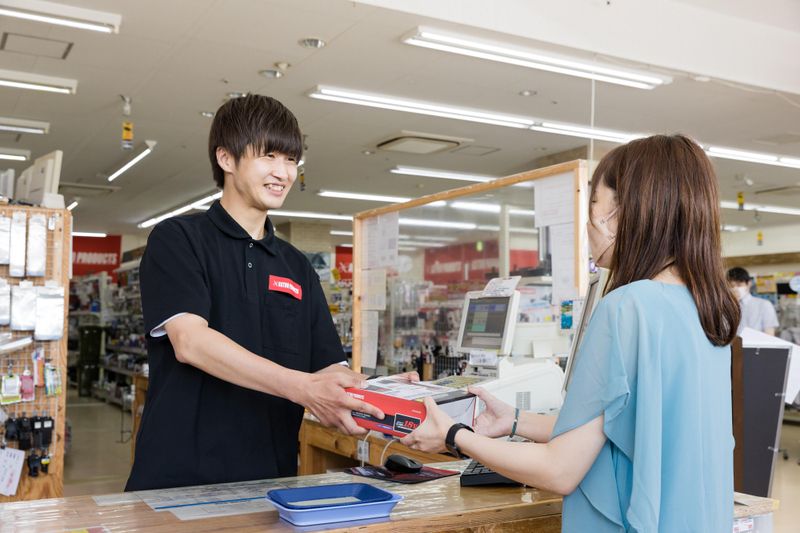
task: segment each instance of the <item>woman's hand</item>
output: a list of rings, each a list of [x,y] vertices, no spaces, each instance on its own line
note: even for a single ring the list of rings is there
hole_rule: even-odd
[[[425,420],[417,429],[407,436],[399,440],[402,444],[416,450],[429,453],[439,453],[446,451],[445,442],[446,435],[450,428],[455,422],[445,413],[438,406],[432,398],[426,396],[424,403],[427,412]]]
[[[515,415],[515,408],[497,398],[484,389],[479,387],[469,387],[468,391],[476,396],[485,403],[486,407],[485,411],[477,418],[474,430],[480,434],[492,438],[510,435]]]

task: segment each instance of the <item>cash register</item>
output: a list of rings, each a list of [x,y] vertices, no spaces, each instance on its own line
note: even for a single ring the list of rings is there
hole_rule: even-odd
[[[483,377],[474,382],[502,400],[523,410],[550,414],[559,408],[567,391],[580,345],[591,315],[600,299],[604,276],[594,276],[591,280],[576,324],[574,336],[570,345],[565,374],[550,358],[536,357],[536,341],[534,340],[533,356],[516,356],[513,352],[516,315],[515,298],[513,294],[503,298],[487,298],[475,293],[467,293],[458,340],[459,349],[470,353],[470,365],[466,374],[467,378]],[[520,484],[473,460],[463,472],[460,481],[462,486]],[[496,350],[495,358],[482,352],[484,348]],[[475,345],[481,347],[477,357],[473,357]],[[550,338],[551,342],[558,343],[556,339]]]

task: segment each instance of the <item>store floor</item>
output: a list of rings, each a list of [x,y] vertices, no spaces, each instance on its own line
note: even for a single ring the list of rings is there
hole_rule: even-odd
[[[68,397],[67,415],[72,427],[72,446],[65,463],[65,496],[94,495],[122,492],[130,469],[130,442],[120,443],[120,408],[94,399],[79,398],[76,391],[70,389]],[[800,499],[800,425],[784,424],[782,431],[781,446],[789,451],[790,458],[786,461],[778,457],[773,485],[773,497],[781,501],[781,508],[774,517],[774,533],[794,533],[800,520],[800,506],[795,505]],[[130,429],[131,419],[127,413],[123,418],[124,429]]]

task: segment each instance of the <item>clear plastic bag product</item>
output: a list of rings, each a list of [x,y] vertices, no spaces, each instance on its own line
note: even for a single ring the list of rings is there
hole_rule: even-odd
[[[0,326],[6,326],[10,324],[11,289],[6,279],[0,277]]]
[[[22,281],[17,285],[11,287],[11,318],[10,323],[12,330],[22,330],[29,331],[35,329],[36,313],[36,298],[37,292],[31,281]]]
[[[40,277],[45,275],[46,266],[47,234],[47,217],[43,214],[33,214],[30,218],[28,224],[27,253],[27,267],[26,265],[27,276],[36,277]]]
[[[9,264],[10,256],[10,242],[11,218],[6,216],[0,215],[0,265],[5,265]]]
[[[63,335],[64,325],[64,296],[65,292],[64,287],[53,284],[49,281],[46,286],[41,287],[37,287],[34,339],[39,341],[56,340],[61,339]]]
[[[12,218],[10,236],[9,275],[13,277],[25,277],[25,263],[27,214],[21,211],[13,212]]]

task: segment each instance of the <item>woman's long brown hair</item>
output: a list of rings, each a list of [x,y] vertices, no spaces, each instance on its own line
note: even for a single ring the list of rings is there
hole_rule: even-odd
[[[727,285],[721,252],[718,182],[712,164],[700,146],[683,135],[658,135],[632,141],[609,152],[600,162],[592,177],[592,197],[600,180],[616,192],[618,204],[618,226],[615,245],[610,264],[611,277],[606,288],[607,292],[638,280],[652,279],[668,265],[673,265],[691,293],[697,307],[701,324],[709,341],[718,346],[728,345],[735,337],[740,318],[740,308]]]

